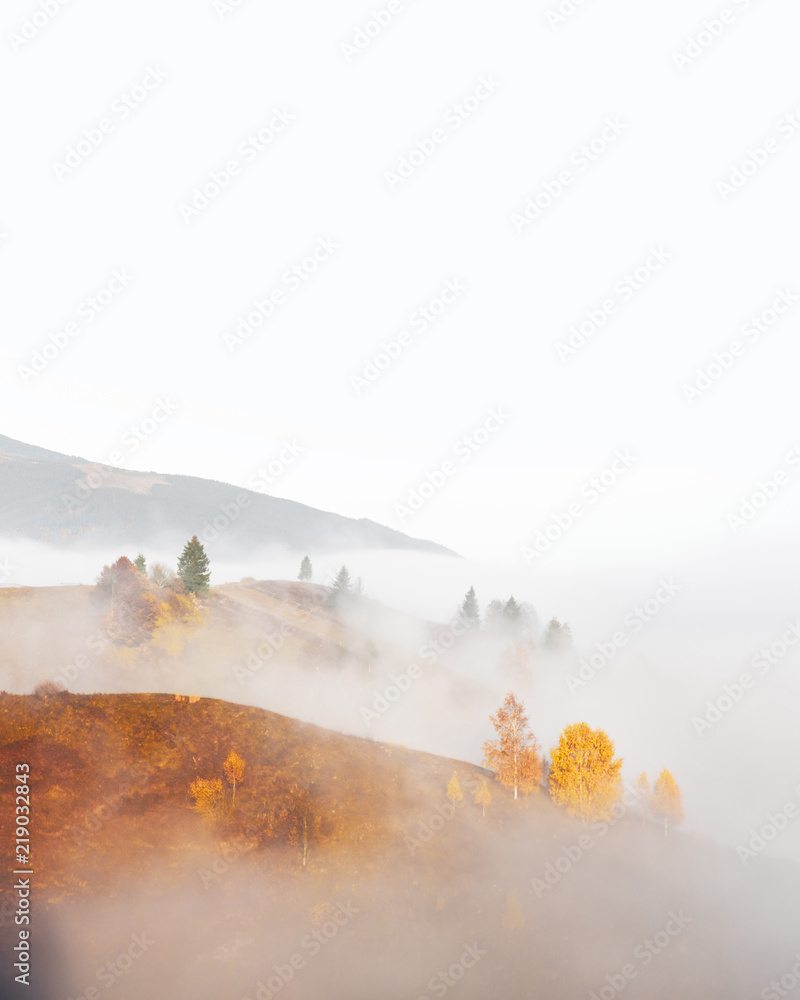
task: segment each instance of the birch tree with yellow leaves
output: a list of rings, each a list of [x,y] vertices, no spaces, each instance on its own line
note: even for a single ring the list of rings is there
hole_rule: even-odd
[[[485,758],[483,765],[495,772],[495,776],[505,787],[513,788],[515,801],[520,791],[527,795],[530,791],[538,791],[542,772],[542,765],[537,742],[529,726],[523,703],[509,692],[496,715],[489,717],[498,735],[497,741],[487,741],[483,747]]]
[[[243,779],[245,767],[245,761],[232,748],[224,763],[223,768],[226,779],[232,786],[232,806],[235,806],[235,795],[237,783],[241,783]]]
[[[583,822],[609,818],[611,806],[620,798],[620,771],[623,760],[614,758],[614,744],[603,730],[592,730],[585,721],[566,726],[560,737],[558,745],[551,749],[551,767],[549,781],[551,795],[556,804],[564,806],[569,815],[579,816]]]
[[[678,824],[684,819],[680,789],[670,771],[664,767],[655,781],[651,803],[651,811],[655,817],[664,818],[664,832],[667,837],[669,828]]]

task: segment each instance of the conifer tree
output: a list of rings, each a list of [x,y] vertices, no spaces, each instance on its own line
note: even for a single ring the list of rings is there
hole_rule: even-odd
[[[144,554],[140,552],[137,556],[133,563],[133,564],[142,574],[147,574],[146,561]]]
[[[521,608],[512,595],[503,607],[503,616],[509,627],[512,631],[516,627],[520,620],[521,616]]]
[[[331,592],[329,596],[329,606],[335,609],[343,607],[343,605],[352,594],[352,587],[349,573],[346,566],[343,564],[333,583]]]
[[[497,741],[488,741],[484,744],[485,766],[494,771],[497,779],[506,787],[513,788],[515,801],[520,790],[526,795],[531,791],[538,791],[542,767],[538,751],[539,747],[529,726],[523,703],[509,692],[496,715],[489,717],[498,735]]]
[[[200,595],[205,595],[208,591],[210,578],[209,561],[203,546],[199,541],[196,535],[191,540],[187,542],[181,555],[178,560],[178,574],[184,585],[185,590]]]
[[[300,581],[309,581],[312,577],[312,564],[307,554],[302,559],[297,579]]]
[[[548,623],[544,636],[543,642],[546,647],[553,650],[565,649],[572,646],[572,634],[568,623],[562,623],[557,618],[553,617]]]
[[[479,606],[476,597],[474,588],[472,585],[466,594],[458,612],[460,620],[470,629],[479,629],[481,624]]]

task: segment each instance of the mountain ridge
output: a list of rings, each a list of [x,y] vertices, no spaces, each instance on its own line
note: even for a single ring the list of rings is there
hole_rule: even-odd
[[[415,538],[367,518],[353,518],[216,480],[179,474],[130,470],[76,456],[69,456],[0,435],[0,535],[48,542],[67,548],[111,543],[141,546],[179,546],[195,533],[206,543],[216,543],[217,555],[234,556],[249,555],[257,547],[279,546],[298,552],[344,549],[404,549],[455,556],[453,551],[432,541]]]

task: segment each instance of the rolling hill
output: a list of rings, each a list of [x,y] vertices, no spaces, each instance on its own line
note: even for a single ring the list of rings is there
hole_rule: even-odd
[[[445,996],[501,1000],[607,998],[623,990],[629,998],[741,998],[755,996],[796,948],[795,925],[786,918],[785,903],[800,887],[796,866],[772,862],[744,872],[733,852],[678,834],[666,839],[658,827],[627,814],[608,824],[583,825],[559,811],[543,791],[519,801],[495,782],[485,817],[472,797],[488,772],[460,761],[342,735],[260,709],[204,698],[191,700],[167,694],[84,695],[44,694],[33,696],[0,695],[0,789],[8,807],[17,763],[30,767],[33,966],[38,972],[29,991],[7,982],[5,996],[96,1000],[110,989],[127,1000],[172,996],[217,1000],[271,1000],[275,996],[361,1000]],[[189,789],[196,777],[221,780],[225,798],[215,815],[197,813]],[[13,876],[5,877],[0,929],[6,976],[15,935]],[[246,763],[234,804],[223,766],[233,748]],[[5,871],[13,865],[11,808],[0,815],[0,840]],[[307,838],[300,820],[277,820],[288,797],[295,803],[306,794]],[[444,790],[455,772],[465,797],[454,806]]]

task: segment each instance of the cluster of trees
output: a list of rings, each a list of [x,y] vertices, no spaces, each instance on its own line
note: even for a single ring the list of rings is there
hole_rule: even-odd
[[[485,818],[486,806],[491,804],[492,799],[487,781],[484,779],[479,785],[473,798],[474,802],[482,807],[482,814]],[[463,800],[463,794],[460,787],[456,773],[454,772],[447,786],[446,793],[448,799],[454,806]]]
[[[178,560],[178,573],[173,573],[164,563],[154,562],[149,571],[144,554],[140,552],[133,562],[124,556],[111,565],[105,565],[96,582],[93,595],[105,608],[104,628],[111,641],[117,645],[136,646],[148,641],[157,628],[174,621],[188,621],[197,618],[193,595],[207,594],[210,577],[208,559],[201,544],[195,535],[186,545]]]
[[[244,828],[256,836],[260,843],[281,842],[300,848],[303,867],[307,865],[310,845],[328,832],[325,819],[310,790],[294,779],[273,772],[259,787],[257,807],[242,820]],[[215,822],[232,818],[235,808],[236,787],[244,780],[246,761],[232,748],[223,765],[223,775],[232,792],[229,800],[221,777],[205,778],[198,777],[189,785],[189,794],[194,800],[194,809],[210,821]]]
[[[195,809],[205,816],[211,818],[215,818],[221,815],[226,805],[224,788],[221,778],[205,779],[198,777],[191,783],[189,791],[195,802]],[[232,787],[231,810],[235,809],[235,796],[237,784],[241,783],[244,777],[245,769],[245,761],[235,750],[231,749],[223,765],[223,771],[226,781]]]
[[[623,761],[615,757],[614,744],[602,729],[592,729],[585,721],[566,726],[556,747],[551,748],[549,762],[542,754],[521,701],[509,692],[496,715],[490,717],[498,738],[484,743],[484,765],[494,772],[496,780],[514,792],[514,796],[538,792],[545,783],[554,802],[564,808],[569,815],[578,817],[584,822],[611,818],[613,807],[621,800],[622,785],[620,773]],[[652,791],[644,773],[637,778],[636,793],[641,805],[643,822],[648,815],[664,823],[665,834],[683,819],[680,789],[666,767],[661,772]]]
[[[471,585],[458,609],[458,616],[462,623],[472,630],[480,630],[509,637],[513,639],[526,639],[531,642],[539,636],[540,630],[539,618],[533,606],[528,602],[519,603],[512,594],[508,599],[493,599],[487,606],[482,620],[479,605],[474,588]],[[552,618],[548,623],[541,638],[544,646],[551,649],[569,648],[573,643],[569,624],[560,622],[557,618]]]

